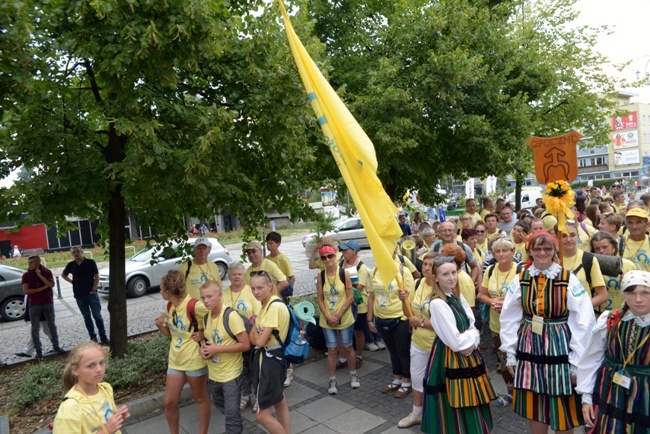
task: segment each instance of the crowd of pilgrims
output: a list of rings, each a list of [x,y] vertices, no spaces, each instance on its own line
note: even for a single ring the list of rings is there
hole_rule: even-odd
[[[559,238],[556,219],[542,205],[516,213],[511,204],[484,198],[479,212],[474,200],[467,200],[466,210],[457,221],[423,221],[416,212],[410,225],[400,216],[400,226],[408,225],[409,231],[393,255],[399,271],[392,282],[383,282],[375,268],[367,267],[358,256],[359,246],[355,241],[338,244],[326,237],[317,245],[310,260],[310,268],[319,269],[316,286],[320,320],[327,348],[328,394],[338,394],[336,370],[348,367],[353,390],[362,387],[357,370],[363,366],[363,350],[388,349],[393,375],[378,392],[401,399],[412,396],[412,412],[399,421],[399,429],[419,425],[424,433],[489,433],[494,428],[490,404],[510,408],[530,423],[531,433],[569,433],[584,425],[593,433],[650,433],[650,240],[647,208],[650,194],[637,201],[613,186],[611,194],[601,197],[599,188],[577,193],[575,220],[567,221],[565,233]],[[282,389],[291,383],[293,367],[284,361],[281,340],[288,332],[289,314],[281,291],[294,281],[288,258],[277,259],[280,236],[270,239],[271,254],[265,258],[257,241],[244,248],[252,265],[233,264],[228,274],[232,286],[223,290],[218,276],[195,286],[185,269],[170,272],[161,283],[161,292],[168,305],[155,322],[163,334],[171,337],[165,401],[165,411],[171,433],[179,432],[178,400],[185,381],[189,382],[198,408],[201,433],[207,433],[210,419],[210,401],[225,414],[227,433],[243,433],[241,413],[251,404],[260,424],[271,433],[290,433],[290,414]],[[101,381],[107,363],[102,347],[87,343],[73,350],[66,372],[66,385],[78,404],[89,403],[86,415],[103,406],[112,409],[104,421],[99,414],[88,426],[100,432],[117,433],[129,410],[114,405],[111,386]],[[496,395],[482,352],[492,351],[498,356],[497,373],[503,377],[508,393]],[[72,407],[64,401],[57,417],[63,426]],[[189,303],[201,320],[193,331],[188,313]],[[102,375],[84,376],[84,363],[92,363]],[[249,333],[244,325],[244,318],[253,325]],[[199,265],[192,272],[210,273]],[[491,335],[492,346],[480,339]]]

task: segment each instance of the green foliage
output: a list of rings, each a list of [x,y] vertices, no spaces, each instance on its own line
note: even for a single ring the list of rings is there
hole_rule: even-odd
[[[336,219],[323,213],[317,212],[314,219],[316,236],[314,240],[316,243],[320,242],[324,234],[334,228],[333,222]]]
[[[18,383],[18,393],[13,396],[16,408],[25,408],[42,400],[49,400],[58,396],[62,398],[65,393],[62,380],[62,367],[60,363],[54,362],[44,362],[32,365]]]

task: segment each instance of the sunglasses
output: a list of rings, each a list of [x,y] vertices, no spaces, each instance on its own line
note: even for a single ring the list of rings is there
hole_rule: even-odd
[[[440,257],[435,259],[434,261],[435,265],[439,265],[438,266],[442,265],[446,263],[455,263],[455,258],[450,256],[445,256],[447,257]]]
[[[337,256],[334,254],[329,254],[327,255],[320,256],[320,259],[323,261],[334,258]]]
[[[477,233],[486,233],[486,231],[484,230],[476,230]]]
[[[175,327],[177,326],[177,312],[175,308],[172,312],[172,322]]]
[[[269,281],[271,280],[271,276],[270,275],[267,271],[263,270],[258,270],[260,271],[251,271],[250,273],[250,277],[259,276],[267,277],[269,280]]]

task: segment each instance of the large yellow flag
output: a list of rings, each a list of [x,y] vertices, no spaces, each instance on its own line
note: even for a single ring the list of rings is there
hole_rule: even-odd
[[[330,149],[343,177],[363,223],[381,279],[387,283],[393,280],[399,270],[392,256],[402,232],[396,220],[397,209],[384,190],[377,176],[377,160],[373,144],[317,67],[296,35],[285,9],[282,0],[277,0],[281,9],[290,46],[313,109],[325,135]]]

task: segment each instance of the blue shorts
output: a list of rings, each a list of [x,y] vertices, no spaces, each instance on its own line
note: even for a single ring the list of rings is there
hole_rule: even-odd
[[[205,367],[197,370],[186,371],[176,370],[172,368],[168,368],[167,373],[167,375],[185,375],[188,377],[198,377],[209,374],[208,373],[208,369],[209,368]]]
[[[353,344],[353,333],[354,323],[345,329],[337,330],[322,328],[323,333],[326,341],[326,348],[337,348],[339,345],[339,334],[340,336],[340,342],[341,346],[346,347],[351,347]]]

